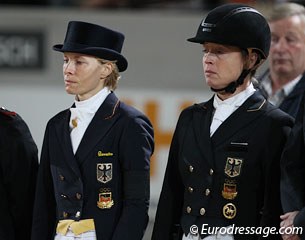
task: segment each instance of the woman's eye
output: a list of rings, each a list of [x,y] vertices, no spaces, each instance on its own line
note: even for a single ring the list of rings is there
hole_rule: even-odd
[[[224,49],[215,49],[214,53],[217,54],[223,54],[227,52],[229,52]]]
[[[77,60],[76,63],[77,64],[79,65],[83,63],[83,61],[81,61]]]

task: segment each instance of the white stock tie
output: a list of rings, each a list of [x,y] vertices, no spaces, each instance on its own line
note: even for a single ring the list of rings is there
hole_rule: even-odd
[[[71,131],[70,135],[74,154],[75,154],[77,150],[83,136],[94,114],[94,112],[91,112],[86,109],[80,108],[70,108],[71,114],[69,126],[70,126]]]
[[[223,104],[218,104],[218,106],[215,106],[216,108],[212,121],[210,128],[210,135],[211,137],[218,128],[232,113],[235,109],[236,108],[235,106],[230,104],[222,103]]]

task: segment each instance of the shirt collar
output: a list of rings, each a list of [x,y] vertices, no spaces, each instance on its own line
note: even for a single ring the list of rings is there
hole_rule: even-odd
[[[292,92],[294,88],[301,78],[302,76],[302,74],[296,77],[296,78],[289,82],[284,85],[281,89],[280,89],[276,91],[280,91],[283,90],[285,95],[286,96],[287,96]],[[269,73],[268,77],[264,78],[261,82],[263,88],[266,92],[268,95],[268,97],[272,96],[272,83],[271,78]]]
[[[296,85],[299,81],[301,79],[302,75],[300,75],[293,80],[284,85],[283,88],[285,95],[288,96],[293,90]]]
[[[252,81],[247,88],[241,92],[225,100],[221,100],[215,93],[214,101],[213,104],[216,109],[219,105],[225,104],[223,105],[226,105],[235,106],[236,108],[240,106],[256,91],[252,83]]]
[[[90,112],[95,113],[104,101],[110,92],[109,88],[105,87],[96,94],[88,99],[81,101],[74,100],[76,108],[81,109],[85,109]]]

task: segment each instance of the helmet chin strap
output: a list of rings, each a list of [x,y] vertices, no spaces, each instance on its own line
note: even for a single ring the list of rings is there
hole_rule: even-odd
[[[236,90],[236,88],[244,83],[244,80],[249,73],[250,73],[251,69],[243,69],[243,70],[239,77],[236,81],[232,82],[225,87],[220,89],[216,89],[211,87],[211,90],[215,92],[220,92],[224,91],[224,92],[233,94]]]

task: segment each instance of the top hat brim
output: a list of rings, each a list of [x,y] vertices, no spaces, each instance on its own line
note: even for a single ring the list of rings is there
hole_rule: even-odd
[[[60,44],[58,44],[53,46],[53,50],[61,52],[68,52],[79,53],[92,56],[99,57],[99,58],[111,61],[116,61],[116,64],[120,73],[126,70],[128,65],[128,62],[125,57],[116,51],[107,48],[97,47],[76,47],[69,44],[64,44],[66,45]]]

